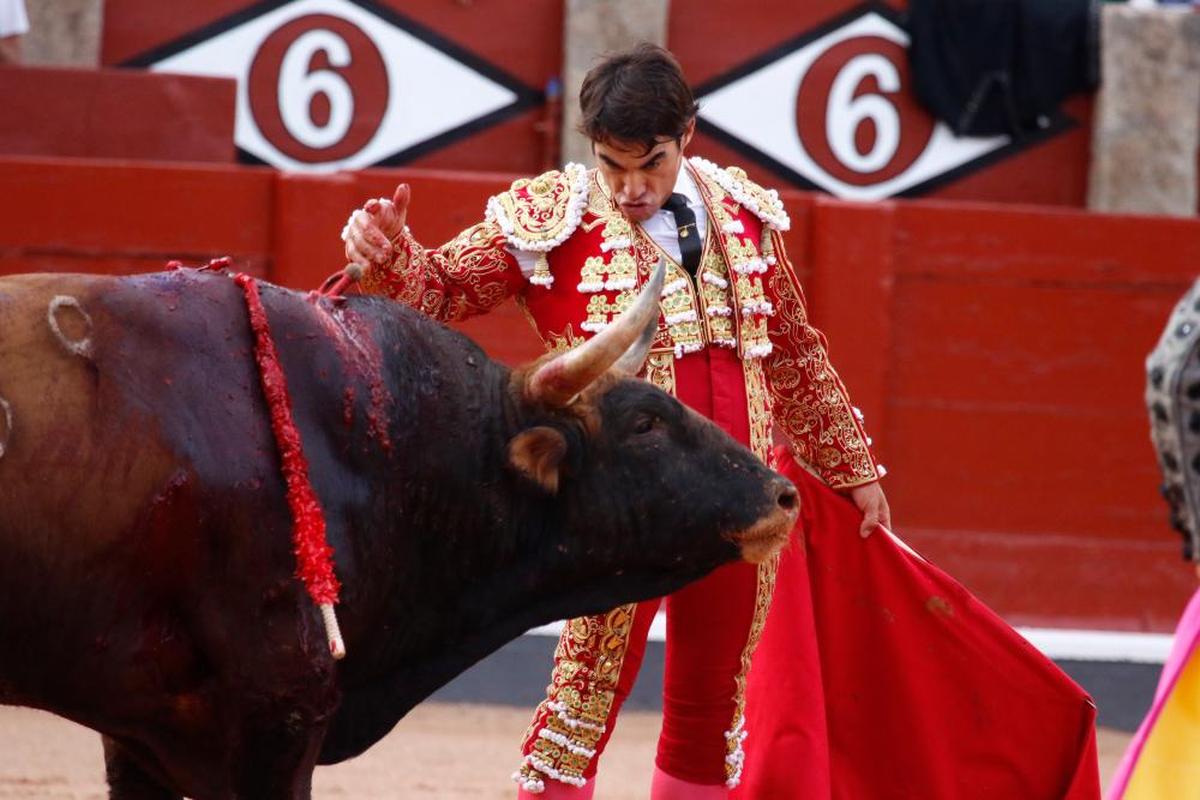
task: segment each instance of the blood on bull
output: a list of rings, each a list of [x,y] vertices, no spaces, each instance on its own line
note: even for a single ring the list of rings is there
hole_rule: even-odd
[[[647,382],[635,379],[659,317],[661,267],[635,304],[614,324],[579,348],[513,371],[491,360],[471,340],[378,296],[312,297],[264,284],[260,294],[290,402],[341,590],[338,612],[348,656],[335,663],[317,607],[298,578],[287,495],[242,290],[221,272],[186,270],[128,277],[32,275],[0,279],[0,392],[4,434],[0,476],[0,701],[46,709],[102,732],[112,797],[308,798],[313,766],[359,754],[386,733],[408,710],[470,664],[532,626],[666,593],[732,559],[766,559],[783,544],[798,512],[795,489],[719,429]]]

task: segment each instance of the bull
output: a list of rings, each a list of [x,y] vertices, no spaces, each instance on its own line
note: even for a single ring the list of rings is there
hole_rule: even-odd
[[[124,277],[29,274],[0,281],[0,702],[42,708],[94,729],[103,735],[107,777],[113,798],[307,798],[315,764],[341,761],[366,750],[421,700],[477,660],[533,626],[671,592],[730,559],[762,560],[783,545],[798,510],[794,488],[712,424],[650,384],[632,377],[645,357],[657,319],[662,268],[649,288],[619,321],[582,347],[513,371],[491,360],[471,340],[387,299],[356,295],[335,303],[264,284],[263,297],[342,587],[339,611],[348,658],[333,660],[319,613],[295,575],[290,516],[241,292],[225,274],[188,270]]]

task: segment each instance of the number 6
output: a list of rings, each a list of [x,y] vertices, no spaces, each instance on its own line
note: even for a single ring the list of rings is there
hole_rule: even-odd
[[[851,59],[838,74],[831,87],[826,112],[826,136],[831,149],[840,162],[848,168],[860,173],[875,172],[885,167],[896,154],[900,141],[900,124],[899,113],[891,101],[879,94],[868,94],[855,98],[854,93],[865,78],[872,76],[876,78],[881,92],[888,93],[900,91],[901,85],[900,75],[894,64],[884,56],[876,54],[863,54]],[[868,153],[860,154],[856,141],[857,128],[869,119],[875,126],[875,141]]]
[[[343,38],[328,30],[311,30],[298,37],[285,53],[280,69],[278,88],[278,102],[282,120],[289,133],[302,143],[314,149],[326,148],[336,144],[344,138],[351,125],[354,113],[354,94],[346,80],[333,69],[307,70],[315,53],[325,51],[332,68],[344,68],[351,63],[350,47]],[[329,120],[322,126],[314,125],[311,115],[311,104],[314,97],[321,93],[326,94],[330,108]]]

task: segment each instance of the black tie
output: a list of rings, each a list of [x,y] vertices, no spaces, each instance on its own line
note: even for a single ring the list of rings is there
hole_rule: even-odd
[[[694,213],[689,207],[687,198],[683,195],[678,193],[673,193],[662,207],[674,216],[678,233],[683,265],[694,278],[700,265],[702,247]]]

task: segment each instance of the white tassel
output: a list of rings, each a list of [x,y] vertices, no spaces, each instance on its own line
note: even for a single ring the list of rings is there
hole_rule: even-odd
[[[661,295],[663,298],[683,290],[686,286],[686,282],[684,279],[680,278],[667,283],[662,290]]]
[[[319,606],[327,636],[330,652],[335,660],[342,660],[346,654],[346,647],[340,629],[333,604],[326,603]]]
[[[553,767],[543,761],[533,754],[529,754],[525,758],[526,763],[535,770],[542,773],[555,780],[579,788],[586,786],[587,780],[581,777],[565,775]]]

